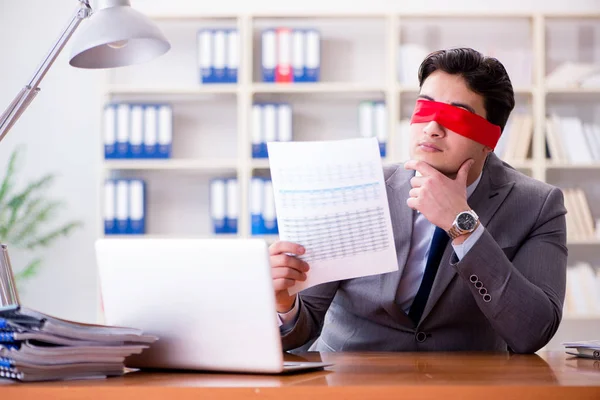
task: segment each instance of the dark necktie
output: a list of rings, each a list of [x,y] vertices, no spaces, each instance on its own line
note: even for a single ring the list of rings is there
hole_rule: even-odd
[[[449,238],[448,234],[442,229],[436,226],[432,239],[427,262],[422,281],[408,314],[409,318],[417,325],[420,320],[429,296],[438,268]]]

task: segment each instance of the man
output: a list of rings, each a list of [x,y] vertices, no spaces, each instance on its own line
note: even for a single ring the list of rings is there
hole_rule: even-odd
[[[508,351],[520,353],[536,352],[552,338],[561,320],[565,289],[567,255],[565,211],[561,190],[521,174],[500,160],[492,151],[514,106],[514,95],[510,79],[501,63],[468,48],[432,52],[423,62],[419,71],[420,93],[411,122],[410,134],[411,160],[404,164],[384,167],[384,173],[398,261],[402,271],[322,284],[303,291],[297,296],[289,296],[287,289],[297,280],[303,281],[310,270],[307,264],[295,256],[303,253],[302,243],[276,242],[270,248],[273,280],[284,349],[294,349],[316,340],[310,349],[321,351]]]

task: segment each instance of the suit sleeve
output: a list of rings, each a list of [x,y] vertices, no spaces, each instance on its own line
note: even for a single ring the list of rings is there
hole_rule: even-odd
[[[466,281],[479,307],[501,337],[505,340],[512,351],[518,353],[533,353],[546,345],[558,329],[561,319],[565,293],[567,260],[565,208],[562,192],[557,188],[553,188],[546,197],[536,223],[528,236],[515,254],[511,262],[486,229],[481,236],[460,262],[454,253],[451,261],[461,278]]]
[[[338,289],[340,282],[336,281],[322,284],[306,289],[299,294],[299,310],[298,317],[293,327],[282,333],[281,337],[283,350],[286,351],[300,347],[312,340],[318,337],[323,327],[325,315]]]

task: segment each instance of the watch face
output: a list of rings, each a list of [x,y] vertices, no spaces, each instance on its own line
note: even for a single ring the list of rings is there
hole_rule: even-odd
[[[462,213],[458,216],[457,220],[457,224],[458,228],[462,230],[469,231],[473,229],[474,228],[476,224],[476,220],[475,219],[471,214],[467,213]]]

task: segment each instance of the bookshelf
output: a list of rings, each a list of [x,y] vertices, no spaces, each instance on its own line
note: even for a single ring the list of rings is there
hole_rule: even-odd
[[[252,175],[268,175],[268,160],[251,158],[251,108],[254,101],[285,101],[292,105],[295,141],[358,137],[358,103],[363,100],[383,100],[387,105],[388,153],[383,163],[401,162],[403,150],[400,138],[400,121],[410,116],[419,88],[414,80],[402,81],[399,47],[405,44],[418,44],[431,50],[444,47],[469,46],[499,58],[505,65],[513,82],[517,103],[516,112],[526,113],[532,117],[531,147],[523,159],[508,160],[515,168],[535,178],[564,188],[583,187],[594,219],[600,216],[600,160],[583,164],[552,160],[546,157],[546,119],[549,113],[575,113],[587,122],[600,124],[600,87],[547,85],[546,77],[567,61],[600,63],[600,15],[522,13],[458,14],[433,13],[345,14],[264,14],[190,15],[152,15],[174,46],[167,55],[143,66],[134,66],[107,72],[106,101],[170,102],[174,108],[173,159],[167,160],[109,160],[102,163],[99,181],[99,194],[107,177],[141,177],[148,180],[147,237],[212,237],[208,207],[208,181],[214,177],[238,177],[240,208],[238,234],[225,237],[249,237],[249,183]],[[321,32],[321,81],[317,83],[269,84],[260,82],[260,31],[270,26],[313,27]],[[236,28],[240,36],[240,61],[237,84],[200,84],[196,56],[196,33],[200,28]],[[570,259],[600,265],[600,237],[569,239]],[[98,235],[102,236],[103,195],[99,196]],[[268,241],[276,240],[276,236],[263,236]],[[584,105],[569,108],[571,102]],[[600,323],[600,315],[590,318]],[[416,78],[416,69],[409,72]]]

